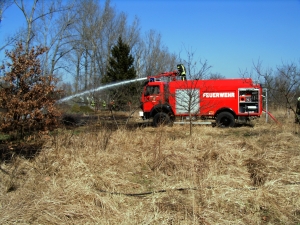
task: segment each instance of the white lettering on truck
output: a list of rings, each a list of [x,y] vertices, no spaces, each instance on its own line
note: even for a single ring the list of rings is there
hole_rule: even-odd
[[[234,98],[235,96],[235,92],[204,92],[203,95],[204,98]]]

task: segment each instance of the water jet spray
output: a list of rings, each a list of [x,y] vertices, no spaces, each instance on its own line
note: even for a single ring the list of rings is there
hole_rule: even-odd
[[[142,81],[147,79],[147,77],[142,77],[144,78],[133,79],[131,80],[121,81],[117,83],[108,84],[100,87],[89,90],[87,90],[83,92],[72,95],[61,99],[56,102],[57,104],[62,103],[70,100],[74,98],[82,96],[93,92],[97,92],[103,90],[115,87],[128,84],[131,83]]]

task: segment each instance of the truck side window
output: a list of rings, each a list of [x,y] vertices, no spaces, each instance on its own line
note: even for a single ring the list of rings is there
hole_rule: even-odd
[[[159,94],[160,93],[159,86],[154,86],[153,94]]]
[[[152,95],[156,95],[160,93],[159,86],[147,86],[144,94],[146,96]]]

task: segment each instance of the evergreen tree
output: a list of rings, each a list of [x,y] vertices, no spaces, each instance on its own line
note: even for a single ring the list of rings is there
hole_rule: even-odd
[[[117,82],[119,81],[128,80],[136,78],[136,71],[133,65],[134,61],[134,57],[130,53],[130,48],[128,44],[124,43],[121,37],[119,37],[117,45],[112,48],[111,55],[109,59],[109,63],[107,71],[107,74],[103,77],[102,82],[104,84]],[[125,86],[119,87],[111,91],[110,92],[110,100],[112,100],[116,103],[123,108],[129,103],[134,102],[137,92],[137,84],[133,83]]]
[[[119,81],[132,79],[136,78],[136,73],[135,69],[133,65],[134,59],[132,55],[130,53],[130,48],[128,44],[124,43],[121,37],[119,37],[117,45],[115,45],[112,49],[111,54],[112,54],[110,58],[109,59],[109,63],[107,71],[107,73],[102,80],[102,83],[107,84],[105,83],[110,83]]]

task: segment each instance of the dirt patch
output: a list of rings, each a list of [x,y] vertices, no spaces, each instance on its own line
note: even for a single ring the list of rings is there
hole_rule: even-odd
[[[43,143],[44,142],[40,141],[36,143],[28,143],[24,142],[18,143],[0,143],[0,162],[6,161],[11,161],[15,156],[19,156],[26,159],[31,159],[35,157],[41,150],[43,146]]]

